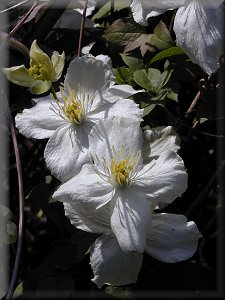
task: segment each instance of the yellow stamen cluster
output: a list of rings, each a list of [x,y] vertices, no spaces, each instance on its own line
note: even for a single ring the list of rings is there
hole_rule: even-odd
[[[73,90],[69,90],[69,95],[68,97],[64,95],[63,96],[63,100],[64,104],[63,109],[66,116],[70,121],[77,124],[81,124],[85,116],[82,104],[80,100],[77,100],[77,96],[75,91]]]
[[[114,179],[119,186],[126,186],[130,184],[130,175],[133,169],[133,161],[128,158],[124,159],[119,162],[116,162],[115,159],[112,159],[111,164],[111,173]]]
[[[48,68],[43,64],[39,63],[34,65],[29,68],[29,74],[36,80],[38,80],[45,81],[49,79]]]

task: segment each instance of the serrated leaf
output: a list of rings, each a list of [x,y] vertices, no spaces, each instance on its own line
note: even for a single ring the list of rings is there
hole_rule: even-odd
[[[116,44],[121,46],[125,46],[128,42],[134,41],[141,36],[141,34],[145,33],[145,29],[141,26],[139,25],[130,18],[122,18],[124,19],[119,19],[114,22],[105,32],[106,33],[102,36],[104,37],[109,41]]]
[[[143,69],[144,68],[144,64],[142,60],[135,57],[129,56],[125,54],[120,54],[124,62],[130,69],[135,70]]]
[[[165,58],[177,55],[184,54],[183,48],[182,50],[180,47],[174,46],[176,47],[172,47],[168,49],[162,51],[154,56],[151,60],[149,64],[153,64],[152,63]]]
[[[141,54],[143,57],[147,51],[155,52],[158,49],[152,45],[149,45],[149,42],[150,34],[141,34],[139,38],[138,38],[134,41],[128,42],[124,49],[124,53],[130,52],[131,51],[137,48],[140,48]]]

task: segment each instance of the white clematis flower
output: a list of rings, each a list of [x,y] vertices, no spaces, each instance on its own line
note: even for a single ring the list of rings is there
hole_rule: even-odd
[[[47,165],[53,175],[62,181],[66,181],[74,175],[81,169],[82,165],[90,161],[88,153],[88,135],[91,129],[100,119],[115,116],[131,117],[136,120],[141,121],[142,111],[131,99],[124,99],[137,92],[131,87],[126,85],[114,86],[114,78],[109,57],[101,55],[97,58],[90,56],[76,58],[71,62],[66,75],[64,85],[64,89],[57,93],[58,102],[51,95],[37,99],[35,106],[20,113],[15,117],[16,126],[23,135],[30,138],[42,139],[49,138],[44,154]]]
[[[224,0],[160,0],[156,1],[150,0],[133,0],[131,7],[133,15],[135,21],[142,25],[146,26],[148,18],[156,16],[166,11],[178,8],[174,21],[174,31],[176,35],[176,41],[179,46],[183,48],[192,61],[198,64],[207,74],[211,74],[217,69],[217,65],[219,61],[219,57],[223,54],[223,42],[224,30],[223,26],[224,12],[224,7],[221,5]]]
[[[159,126],[161,127],[157,127],[150,129],[144,131],[144,140],[142,149],[143,159],[145,163],[157,158],[165,151],[170,150],[177,152],[180,148],[180,139],[178,135],[176,133],[172,126]]]
[[[146,235],[151,222],[150,204],[161,202],[170,203],[182,194],[187,189],[187,176],[182,159],[174,152],[170,151],[166,151],[161,154],[157,160],[153,160],[148,164],[143,164],[141,151],[143,139],[140,125],[132,119],[114,118],[101,120],[92,130],[89,136],[89,149],[94,162],[93,166],[88,164],[83,167],[80,173],[64,184],[54,193],[53,198],[57,200],[70,203],[77,202],[87,206],[94,212],[101,209],[109,203],[110,207],[110,223],[112,230],[116,237],[120,246],[123,251],[134,251],[142,253],[146,246]]]
[[[72,225],[84,231],[101,234],[90,248],[90,261],[94,276],[92,280],[100,288],[105,284],[118,286],[137,282],[137,277],[141,268],[143,256],[142,253],[131,251],[126,252],[121,249],[115,236],[112,232],[110,225],[110,206],[106,205],[103,209],[94,212],[88,209],[88,207],[76,202],[64,202],[65,213]],[[198,240],[201,236],[194,222],[191,221],[187,222],[187,217],[180,215],[163,213],[157,214],[153,213],[151,224],[146,233],[146,245],[144,251],[153,257],[161,261],[169,263],[174,263],[185,260],[193,256],[198,246]]]

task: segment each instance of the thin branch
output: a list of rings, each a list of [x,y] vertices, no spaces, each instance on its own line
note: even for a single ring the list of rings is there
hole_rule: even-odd
[[[200,91],[198,91],[196,95],[188,109],[185,114],[187,116],[193,111],[200,99]]]
[[[21,27],[32,12],[36,6],[37,4],[37,3],[35,0],[34,2],[30,9],[29,10],[22,19],[10,32],[8,36],[9,37],[10,37]]]
[[[17,141],[15,128],[13,122],[8,103],[6,96],[1,91],[1,99],[3,102],[6,113],[9,123],[12,138],[14,150],[16,161],[16,166],[18,179],[19,199],[19,214],[18,235],[18,240],[17,244],[16,257],[11,280],[8,291],[6,296],[6,300],[8,300],[12,298],[13,293],[17,277],[21,254],[22,246],[23,235],[24,213],[24,202],[23,181],[21,164],[18,145]]]
[[[22,5],[29,1],[30,0],[25,0],[21,2],[16,4],[1,11],[0,10],[0,14],[14,9],[17,7]]]
[[[78,52],[77,56],[80,57],[81,57],[82,42],[83,38],[84,31],[85,21],[87,8],[88,2],[88,0],[85,0],[84,6],[83,13],[81,21],[80,35],[79,38]]]

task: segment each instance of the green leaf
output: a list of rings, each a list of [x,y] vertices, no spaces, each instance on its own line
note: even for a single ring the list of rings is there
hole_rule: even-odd
[[[180,47],[174,46],[176,47],[172,47],[168,49],[162,51],[154,56],[151,60],[149,64],[153,64],[152,63],[160,60],[165,58],[177,55],[184,54],[185,52]]]
[[[93,22],[98,19],[100,19],[104,17],[109,16],[111,11],[111,1],[109,1],[103,5],[98,11],[91,19]],[[118,11],[125,8],[129,7],[130,3],[130,0],[122,0],[124,1],[119,0],[115,0],[114,7],[114,11]]]
[[[133,73],[133,77],[135,82],[140,86],[147,90],[151,90],[152,87],[148,77],[148,75],[145,69],[141,69],[143,70],[138,70]]]
[[[157,25],[154,30],[154,34],[160,41],[164,41],[162,42],[170,45],[175,44],[175,42],[173,40],[167,27],[163,22],[164,21],[160,21],[158,25]]]
[[[131,292],[130,288],[126,287],[120,287],[108,286],[105,288],[105,292],[111,295],[112,295],[117,298],[122,299],[133,299],[132,294],[132,290]]]
[[[144,64],[142,60],[138,58],[126,55],[127,54],[120,54],[124,62],[130,69],[135,70],[139,70],[144,68]]]
[[[166,85],[169,81],[173,72],[173,70],[168,70],[164,71],[161,75],[161,83],[160,88],[161,88]]]
[[[153,34],[150,35],[148,43],[151,45],[156,47],[160,50],[164,50],[169,48],[175,45],[175,43],[172,38],[165,24],[161,21],[160,22],[155,28]]]
[[[133,85],[133,71],[128,68],[127,68],[123,66],[118,68],[117,67],[115,74],[116,78],[115,80],[117,84],[126,84]]]
[[[148,77],[151,87],[150,91],[156,92],[161,86],[162,80],[161,76],[161,72],[158,69],[150,68],[148,70]]]
[[[147,115],[154,109],[157,104],[152,104],[148,105],[145,107],[144,108],[143,117]]]
[[[170,90],[167,94],[167,98],[168,98],[174,101],[178,102],[178,93],[176,93],[171,90],[171,92]]]
[[[106,39],[111,42],[121,46],[125,46],[128,42],[134,41],[141,36],[141,34],[145,33],[145,29],[144,27],[139,25],[135,22],[134,22],[132,18],[123,18],[117,20],[106,30],[104,35],[102,36]]]
[[[16,299],[18,297],[22,295],[23,291],[23,281],[21,282],[20,283],[16,288],[13,294],[12,299]]]

